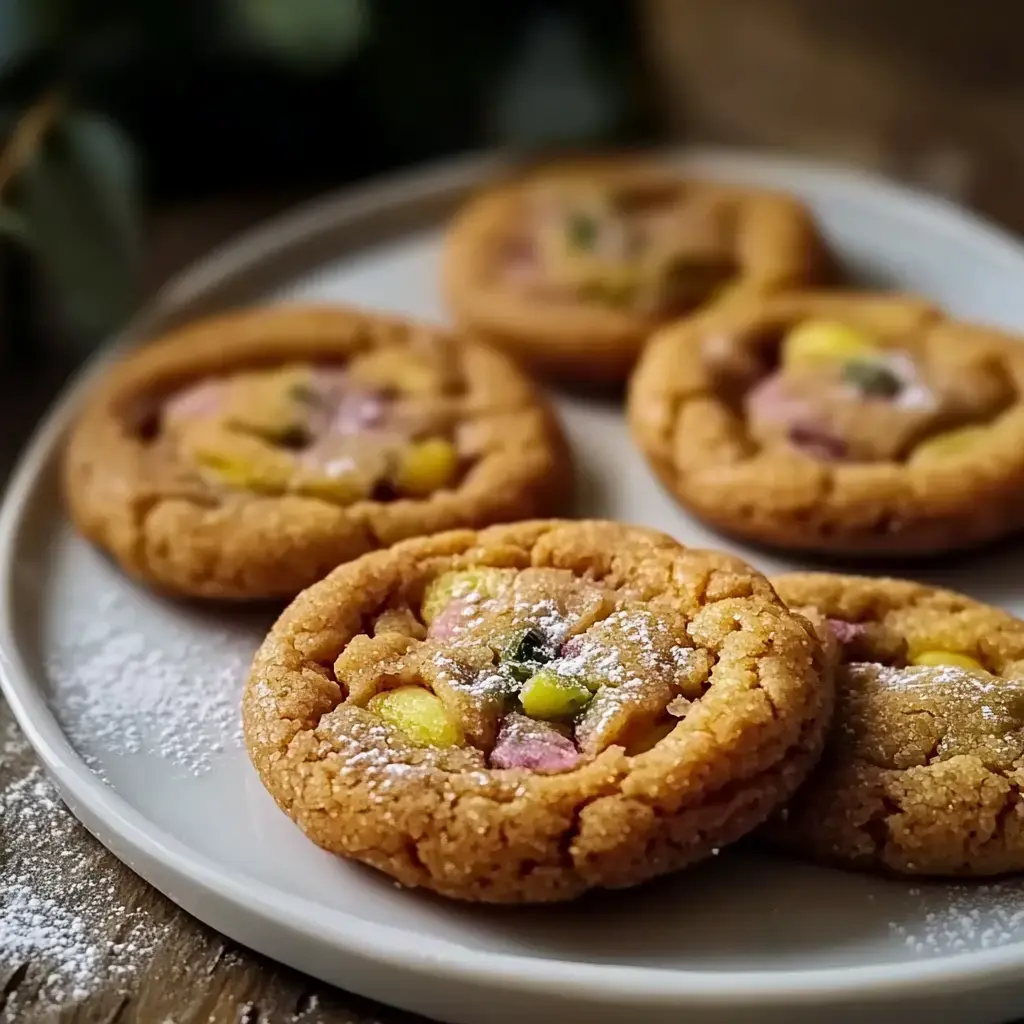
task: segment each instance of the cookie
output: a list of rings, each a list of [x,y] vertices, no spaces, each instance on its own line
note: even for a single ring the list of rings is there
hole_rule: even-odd
[[[697,861],[751,830],[792,794],[818,756],[831,706],[831,662],[807,620],[786,610],[764,578],[734,557],[686,549],[660,533],[606,522],[535,521],[411,540],[345,565],[299,596],[275,625],[256,655],[242,702],[246,744],[264,786],[310,839],[330,852],[374,866],[407,887],[424,887],[453,898],[493,902],[538,902],[571,899],[592,888],[629,886]]]
[[[64,463],[65,494],[72,519],[83,534],[105,549],[134,577],[172,593],[214,598],[290,598],[341,562],[408,537],[456,527],[475,527],[555,512],[565,499],[570,475],[566,445],[551,411],[531,384],[504,355],[430,327],[340,307],[285,306],[236,312],[193,323],[127,357],[100,383],[72,432]]]
[[[773,580],[779,595],[796,609],[814,609],[828,618],[843,652],[837,679],[835,720],[821,764],[784,813],[765,834],[783,846],[827,863],[913,875],[984,876],[1024,870],[1024,621],[954,592],[899,580],[798,573]]]
[[[537,171],[479,194],[456,216],[448,234],[443,261],[443,286],[451,310],[460,324],[517,356],[540,372],[579,381],[614,382],[624,379],[649,335],[659,324],[693,312],[722,297],[819,282],[829,263],[809,213],[794,198],[764,191],[681,178],[665,167],[622,161],[567,164]]]
[[[860,293],[793,293],[737,304],[662,330],[649,345],[630,382],[628,412],[633,438],[667,489],[691,512],[729,534],[772,546],[837,553],[922,555],[975,546],[1019,529],[1024,522],[1024,345],[1008,334],[950,319],[926,301],[914,297]]]

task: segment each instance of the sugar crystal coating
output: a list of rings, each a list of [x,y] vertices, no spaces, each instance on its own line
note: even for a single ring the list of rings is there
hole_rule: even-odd
[[[1024,812],[1017,795],[1024,778],[1024,622],[956,593],[905,581],[798,573],[774,580],[781,596],[793,606],[825,615],[843,643],[843,664],[837,678],[837,706],[831,736],[819,768],[768,833],[775,841],[822,861],[908,874],[946,876],[996,875],[1024,869]]]

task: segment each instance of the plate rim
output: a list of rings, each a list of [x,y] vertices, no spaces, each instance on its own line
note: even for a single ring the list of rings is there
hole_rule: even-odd
[[[570,986],[574,995],[642,1005],[729,1007],[755,1004],[781,1006],[821,1000],[840,1003],[892,997],[935,996],[1005,983],[1024,971],[1024,940],[992,949],[939,956],[927,960],[779,970],[696,970],[674,967],[639,967],[480,951],[446,940],[433,940],[428,950],[413,932],[333,910],[324,912],[312,901],[284,894],[260,879],[230,871],[162,830],[99,778],[73,749],[19,651],[15,611],[18,543],[35,490],[59,457],[59,447],[82,394],[117,352],[148,332],[149,325],[197,300],[216,286],[241,277],[329,222],[338,227],[371,210],[408,202],[411,195],[442,197],[473,187],[508,164],[495,155],[470,155],[329,193],[227,241],[171,279],[110,343],[101,347],[58,396],[20,456],[0,508],[0,686],[18,724],[73,812],[95,836],[94,821],[117,837],[135,858],[128,865],[163,892],[154,876],[166,874],[214,899],[226,900],[237,911],[363,959],[445,980],[564,998]],[[990,257],[1014,263],[1024,279],[1024,245],[1005,230],[952,203],[871,174],[819,162],[749,150],[698,148],[666,151],[668,159],[725,177],[770,172],[773,176],[822,182],[870,201],[903,218],[923,222],[963,243],[965,234]]]

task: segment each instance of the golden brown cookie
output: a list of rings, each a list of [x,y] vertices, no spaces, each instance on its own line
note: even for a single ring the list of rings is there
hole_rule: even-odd
[[[629,419],[634,439],[668,490],[693,513],[729,534],[776,546],[819,551],[922,555],[974,546],[1020,528],[1024,521],[1024,345],[1011,335],[947,318],[921,298],[863,293],[792,293],[734,305],[661,330],[648,347],[630,382]]]
[[[899,580],[797,572],[773,580],[779,595],[795,609],[813,609],[826,616],[841,646],[843,663],[837,675],[835,720],[820,766],[767,833],[774,841],[816,859],[847,866],[933,876],[982,876],[1024,870],[1024,621],[957,593]]]
[[[630,161],[597,161],[548,167],[481,193],[456,216],[447,238],[442,281],[451,310],[460,324],[524,360],[539,371],[574,380],[609,382],[624,380],[652,329],[727,296],[820,282],[829,262],[809,214],[794,198],[769,192],[681,178],[667,168]]]
[[[454,898],[495,902],[535,902],[571,899],[592,888],[629,886],[696,861],[748,832],[791,795],[817,758],[830,711],[833,662],[806,619],[786,610],[764,578],[734,557],[686,548],[657,532],[606,522],[537,521],[415,539],[349,563],[300,595],[281,617],[257,653],[242,702],[248,752],[266,788],[309,838],[331,852],[375,866],[407,886],[422,886]]]
[[[408,537],[456,527],[473,527],[556,511],[566,496],[570,474],[566,447],[552,412],[531,384],[504,355],[433,328],[389,317],[338,307],[288,306],[230,313],[185,326],[122,360],[97,387],[72,433],[64,464],[65,492],[72,517],[82,533],[105,549],[133,576],[171,592],[214,598],[291,597],[341,562]]]

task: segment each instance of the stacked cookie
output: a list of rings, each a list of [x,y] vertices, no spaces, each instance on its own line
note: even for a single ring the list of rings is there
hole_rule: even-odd
[[[683,507],[731,535],[796,550],[921,555],[979,544],[1022,526],[1017,482],[1024,479],[1024,346],[1001,333],[954,322],[918,298],[818,290],[834,282],[834,265],[808,211],[786,195],[681,179],[658,166],[591,161],[530,175],[484,192],[455,217],[445,249],[443,280],[457,332],[339,307],[280,307],[227,314],[177,330],[122,361],[97,388],[72,433],[65,460],[65,494],[75,524],[134,577],[174,595],[220,599],[293,599],[256,654],[242,706],[248,750],[266,788],[306,834],[323,848],[454,898],[499,902],[566,900],[592,889],[629,886],[691,864],[746,836],[829,863],[930,875],[994,874],[1024,868],[1024,623],[960,595],[895,580],[798,573],[771,582],[734,556],[688,549],[661,533],[615,523],[543,518],[565,513],[571,457],[551,407],[521,367],[562,380],[629,384],[628,419],[638,446]]]

